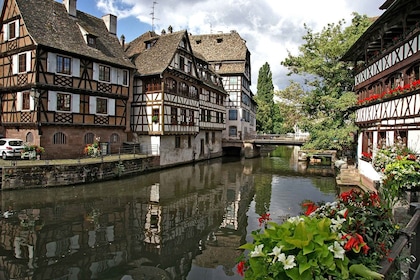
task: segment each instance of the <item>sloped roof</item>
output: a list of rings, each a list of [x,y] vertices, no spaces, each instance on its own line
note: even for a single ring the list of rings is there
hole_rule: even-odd
[[[45,46],[71,53],[97,59],[97,60],[131,68],[135,66],[126,58],[122,47],[115,34],[110,34],[103,20],[77,10],[76,17],[69,15],[64,5],[53,0],[15,0],[19,9],[26,27],[30,35],[36,44]],[[89,32],[96,37],[96,49],[87,45],[80,30],[79,26]]]
[[[190,40],[193,51],[202,55],[209,63],[221,62],[222,64],[221,68],[217,71],[219,74],[238,73],[245,73],[245,64],[247,60],[248,50],[246,42],[236,31],[228,33],[206,34],[202,35],[190,35]]]
[[[142,75],[150,75],[162,73],[167,69],[170,64],[183,37],[186,36],[186,30],[176,32],[154,37],[149,37],[150,34],[144,34],[129,43],[126,49],[128,54],[132,57],[138,71]],[[151,41],[155,40],[153,47],[145,49],[145,43],[150,40]]]

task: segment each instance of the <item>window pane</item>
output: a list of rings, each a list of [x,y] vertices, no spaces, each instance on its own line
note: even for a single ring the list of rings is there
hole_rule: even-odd
[[[20,54],[18,58],[19,58],[19,67],[18,71],[21,73],[22,72],[26,72],[26,53],[22,54]]]
[[[96,112],[102,114],[107,114],[107,99],[101,98],[97,98],[97,103],[96,101],[97,108]]]
[[[71,74],[71,58],[67,57],[57,56],[57,73],[70,74]]]
[[[11,22],[8,26],[9,30],[8,29],[9,34],[8,32],[9,35],[9,39],[12,39],[16,37],[16,32],[15,34],[16,28],[16,24],[15,22]]]
[[[29,110],[30,108],[30,93],[28,92],[23,92],[22,105],[22,110]]]
[[[237,120],[237,110],[229,110],[229,120]]]
[[[101,65],[99,67],[99,80],[102,81],[110,82],[110,67],[105,66]]]
[[[71,109],[71,95],[69,94],[61,93],[57,93],[57,110],[60,111],[70,111]]]

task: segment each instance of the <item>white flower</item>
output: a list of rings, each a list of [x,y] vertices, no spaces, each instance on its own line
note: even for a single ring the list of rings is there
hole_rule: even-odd
[[[294,261],[296,256],[290,255],[286,258],[284,253],[281,253],[279,256],[279,261],[282,262],[285,270],[290,269],[296,266],[296,263]]]
[[[344,260],[344,257],[345,251],[341,246],[339,242],[335,241],[333,245],[331,245],[328,247],[329,251],[333,252],[334,254],[334,258],[340,259]]]
[[[293,224],[297,224],[296,225],[305,219],[303,219],[303,218],[299,216],[294,216],[296,217],[291,217],[286,221]]]
[[[337,217],[337,219],[331,219],[331,226],[330,226],[333,231],[337,231],[341,229],[342,225],[342,223],[346,221],[346,219]]]
[[[341,210],[337,213],[339,214],[343,217],[344,217],[347,211],[347,208],[345,208]]]
[[[254,250],[250,252],[250,257],[259,257],[264,256],[264,252],[263,254],[262,250],[264,246],[264,244],[259,244],[261,245],[257,245],[254,249]]]
[[[274,255],[273,262],[272,260],[273,264],[276,260],[277,259],[278,259],[281,253],[281,251],[284,246],[280,246],[280,247],[275,246],[273,249],[273,252],[268,255]]]

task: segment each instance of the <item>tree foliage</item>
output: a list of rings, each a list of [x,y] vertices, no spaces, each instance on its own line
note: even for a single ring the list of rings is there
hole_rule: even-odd
[[[257,88],[257,93],[255,97],[255,100],[257,104],[257,117],[256,115],[257,123],[257,131],[265,133],[278,133],[279,125],[281,122],[279,118],[279,111],[274,102],[274,88],[272,80],[272,73],[269,65],[267,62],[260,68],[259,72]]]
[[[294,74],[302,76],[308,89],[303,93],[297,90],[293,83],[279,95],[293,96],[290,92],[299,92],[292,100],[295,104],[299,104],[301,113],[300,118],[301,126],[311,134],[311,141],[306,144],[306,148],[323,149],[334,149],[341,150],[351,147],[353,139],[352,133],[356,130],[354,123],[354,114],[348,109],[355,104],[356,98],[355,94],[351,91],[354,83],[351,68],[346,62],[340,60],[349,48],[372,23],[368,17],[354,13],[351,25],[346,27],[343,20],[335,24],[329,24],[318,33],[314,33],[309,27],[305,25],[306,34],[302,37],[305,43],[299,47],[299,53],[296,57],[289,52],[287,57],[281,64],[289,69],[289,75]]]

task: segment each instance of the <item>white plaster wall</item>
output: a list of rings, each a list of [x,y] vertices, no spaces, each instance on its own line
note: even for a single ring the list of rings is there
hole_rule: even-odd
[[[420,153],[420,130],[409,130],[411,131],[408,131],[407,147],[411,149],[417,153]]]
[[[181,144],[180,148],[175,148],[175,136],[160,136],[160,164],[163,166],[171,165],[185,162],[189,162],[193,160],[193,149],[194,145],[191,145],[191,148],[188,148],[188,139],[187,135],[181,135]],[[192,139],[195,136],[191,135]]]
[[[371,163],[363,160],[360,160],[362,153],[362,134],[361,132],[358,136],[358,146],[357,150],[358,164],[358,169],[360,174],[363,175],[372,181],[377,181],[381,180],[381,176],[373,167]],[[377,133],[374,133],[374,135],[377,135]],[[375,136],[374,136],[374,140],[375,140]]]

